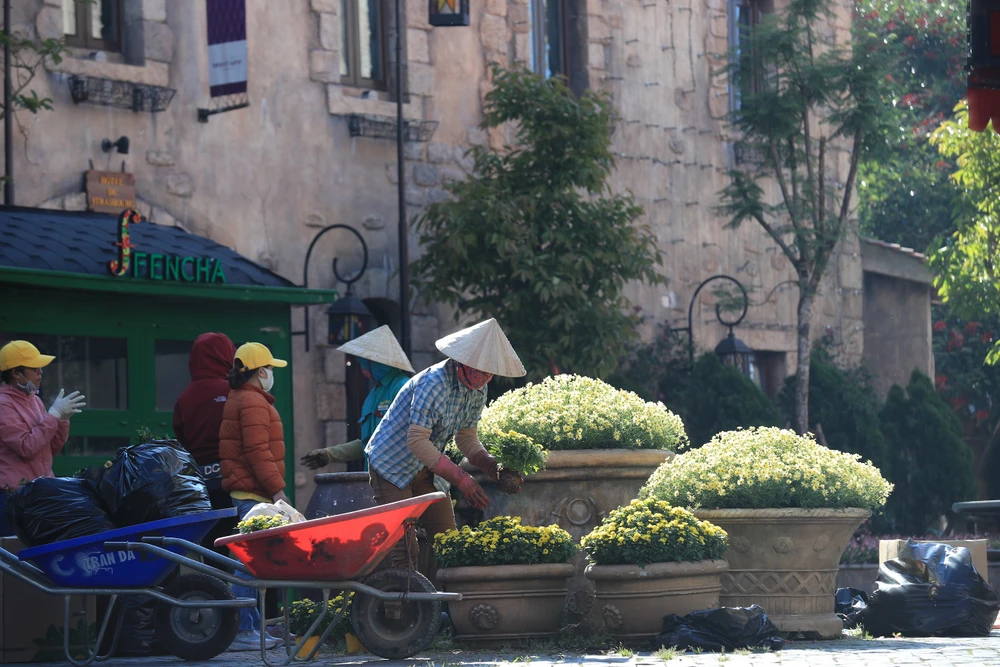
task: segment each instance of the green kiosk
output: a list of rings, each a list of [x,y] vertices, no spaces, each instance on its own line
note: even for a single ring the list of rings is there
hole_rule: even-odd
[[[195,337],[209,331],[226,333],[237,346],[250,340],[266,344],[276,357],[291,360],[291,307],[330,303],[338,297],[335,290],[304,289],[214,241],[178,229],[140,221],[137,214],[107,215],[0,206],[0,342],[24,338],[58,359],[46,370],[41,395],[47,406],[61,387],[85,393],[88,407],[72,419],[69,441],[54,463],[55,475],[71,475],[81,468],[110,460],[118,448],[130,444],[140,429],[147,428],[157,434],[171,432],[173,403],[189,382],[188,354]],[[285,425],[286,465],[289,497],[294,492],[293,385],[290,367],[279,372],[275,390],[276,406]]]

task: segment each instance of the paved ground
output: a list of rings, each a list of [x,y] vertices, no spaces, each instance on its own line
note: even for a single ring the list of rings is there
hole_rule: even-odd
[[[516,649],[490,652],[444,649],[406,661],[387,661],[367,656],[322,655],[314,664],[346,667],[371,664],[386,667],[401,665],[445,667],[527,664],[543,666],[558,665],[589,667],[644,667],[658,665],[673,667],[828,667],[854,666],[864,667],[932,665],[936,667],[969,666],[1000,667],[1000,632],[995,631],[990,637],[973,639],[888,639],[882,640],[853,638],[824,642],[790,642],[782,651],[771,653],[730,654],[679,654],[618,651],[604,654],[533,654],[529,651]],[[173,666],[202,667],[249,667],[263,664],[259,655],[252,653],[227,653],[205,663],[188,663],[173,658],[117,659],[107,663],[111,667],[120,666],[161,667]],[[271,657],[276,661],[284,656],[274,651]],[[56,663],[61,667],[70,663]]]

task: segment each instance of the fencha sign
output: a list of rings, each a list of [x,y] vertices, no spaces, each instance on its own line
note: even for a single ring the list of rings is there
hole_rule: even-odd
[[[130,209],[122,212],[119,218],[118,231],[118,242],[114,244],[118,249],[118,259],[109,262],[108,267],[110,274],[115,277],[125,277],[164,281],[208,283],[227,283],[226,278],[221,261],[216,258],[171,255],[159,253],[150,253],[138,251],[131,241],[129,227],[143,221],[142,216],[136,211]]]

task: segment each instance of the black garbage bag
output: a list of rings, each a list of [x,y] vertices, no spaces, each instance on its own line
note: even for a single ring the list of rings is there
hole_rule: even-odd
[[[867,607],[869,602],[867,593],[861,590],[852,588],[841,588],[837,590],[835,597],[835,612],[845,624],[846,628],[856,628],[859,622],[859,617]]]
[[[882,563],[867,609],[859,617],[860,625],[873,636],[890,636],[896,634],[913,637],[932,636],[988,636],[1000,610],[1000,599],[974,568],[969,550],[936,543],[916,543],[911,540],[900,550],[899,558]]]
[[[7,518],[21,542],[28,546],[38,546],[112,530],[115,528],[100,498],[83,480],[72,478],[38,478],[23,485],[8,496],[5,511]]]
[[[118,649],[116,656],[144,656],[155,655],[160,653],[155,630],[155,614],[158,603],[152,597],[142,596],[131,596],[125,600],[123,614],[122,631]]]
[[[711,652],[730,651],[748,648],[765,648],[771,650],[780,650],[784,642],[779,631],[759,605],[746,608],[720,608],[693,612],[685,616],[671,615],[664,616],[661,633],[652,640],[652,651],[664,647],[675,647],[681,650],[698,649]]]
[[[211,510],[209,495],[202,475],[190,454],[176,440],[156,440],[120,449],[112,464],[99,479],[97,490],[107,507],[112,520],[117,526],[122,527],[168,518]]]

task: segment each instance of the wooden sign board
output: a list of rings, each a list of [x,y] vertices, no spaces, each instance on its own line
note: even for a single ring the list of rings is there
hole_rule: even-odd
[[[93,171],[87,171],[85,175],[85,190],[87,198],[87,207],[89,211],[109,213],[117,215],[126,209],[133,209],[136,205],[136,196],[135,179],[133,174],[121,172]]]

